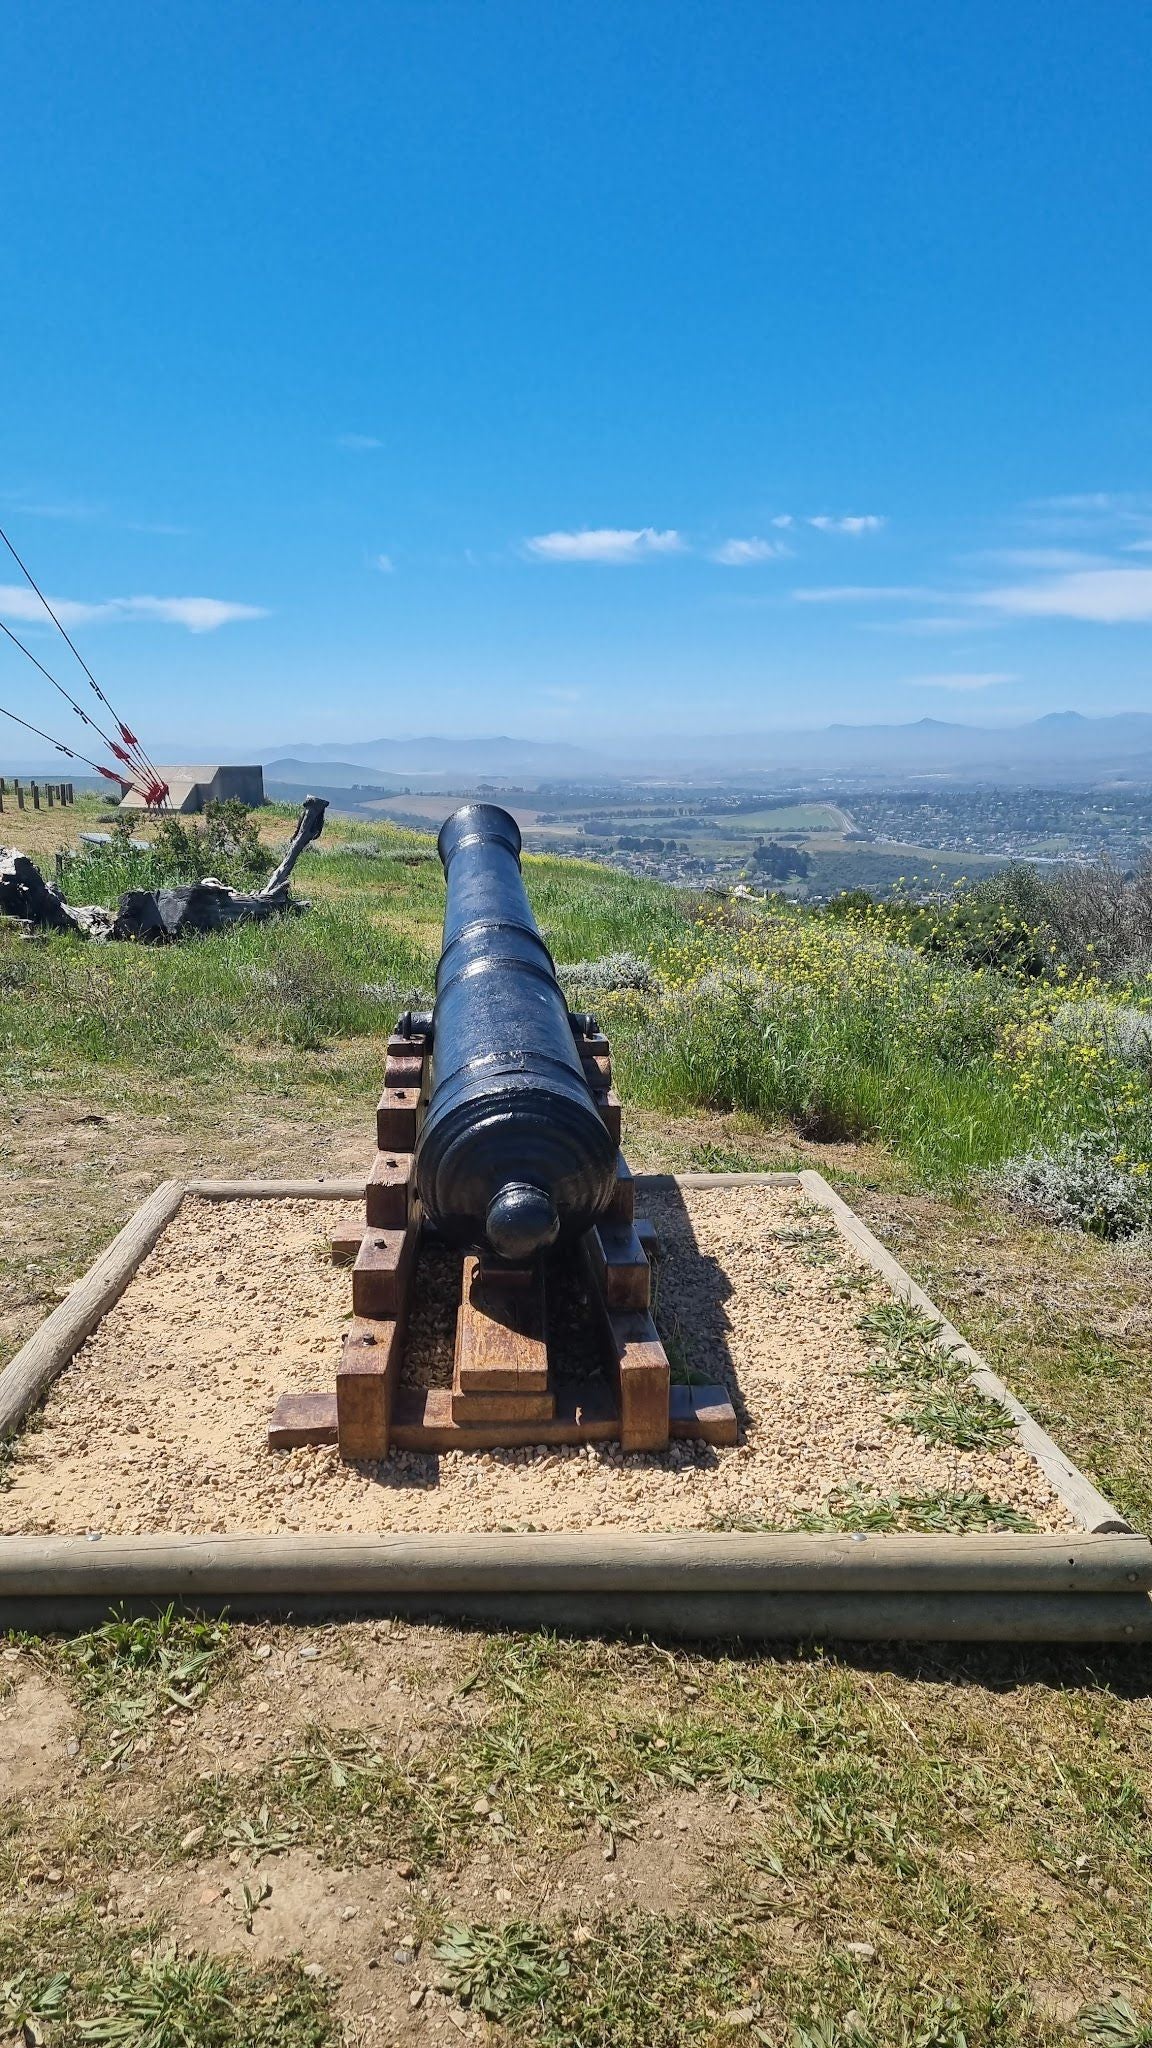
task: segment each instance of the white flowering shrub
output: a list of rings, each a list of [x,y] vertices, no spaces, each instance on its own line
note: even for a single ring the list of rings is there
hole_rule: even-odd
[[[1105,1140],[1083,1137],[1055,1150],[1038,1152],[1007,1160],[986,1175],[987,1184],[1013,1207],[1053,1224],[1076,1227],[1107,1239],[1127,1238],[1152,1228],[1152,1176],[1145,1162],[1133,1162],[1109,1151]]]

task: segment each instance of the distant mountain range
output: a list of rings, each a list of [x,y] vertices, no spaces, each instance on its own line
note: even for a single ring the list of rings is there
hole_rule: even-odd
[[[930,718],[893,726],[836,724],[816,730],[709,735],[597,751],[562,742],[493,737],[443,737],[284,747],[263,757],[267,780],[296,784],[311,777],[337,788],[369,782],[382,786],[470,784],[485,778],[562,781],[669,774],[685,778],[762,778],[834,775],[885,781],[927,778],[963,781],[1072,784],[1116,775],[1152,782],[1152,713],[1129,713],[1097,718],[1062,711],[1013,727],[977,727]]]
[[[450,738],[431,736],[425,738],[319,745],[292,743],[263,758],[267,778],[289,780],[272,772],[287,765],[337,768],[368,781],[361,771],[372,768],[406,783],[451,777],[524,776],[533,779],[577,779],[586,774],[620,773],[620,764],[592,751],[564,743],[514,739],[506,736]]]

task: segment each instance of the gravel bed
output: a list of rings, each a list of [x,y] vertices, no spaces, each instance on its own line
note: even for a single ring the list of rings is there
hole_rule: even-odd
[[[895,1419],[908,1394],[881,1389],[865,1372],[873,1350],[858,1326],[861,1314],[888,1291],[800,1189],[739,1186],[646,1194],[643,1202],[663,1241],[656,1312],[675,1367],[730,1384],[742,1423],[742,1442],[730,1450],[683,1443],[658,1456],[624,1457],[616,1446],[435,1455],[397,1454],[380,1465],[344,1466],[333,1447],[268,1453],[263,1434],[279,1393],[330,1388],[350,1305],[350,1274],[327,1261],[328,1232],[354,1209],[306,1201],[212,1203],[192,1198],[49,1396],[42,1414],[17,1444],[0,1499],[0,1532],[241,1532],[624,1527],[703,1528],[743,1523],[785,1525],[848,1485],[888,1494],[983,1493],[1030,1516],[1042,1530],[1071,1526],[1069,1516],[1013,1432],[1001,1448],[970,1451],[932,1445]],[[425,1385],[450,1379],[455,1263],[443,1252],[425,1262],[405,1373]],[[565,1302],[565,1371],[580,1363],[583,1309],[574,1292]]]

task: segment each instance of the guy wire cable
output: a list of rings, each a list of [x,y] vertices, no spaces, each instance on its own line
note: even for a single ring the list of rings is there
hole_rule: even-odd
[[[61,694],[84,724],[99,735],[115,756],[134,772],[141,772],[142,766],[140,761],[133,763],[126,751],[120,746],[73,700],[67,691],[18,637],[4,621],[0,618],[0,632],[29,659],[38,670]]]
[[[151,788],[161,794],[167,793],[167,786],[163,783],[155,766],[134,733],[120,718],[34,578],[4,530],[0,526],[0,538],[55,625],[84,672],[92,689],[115,723],[125,744],[136,754],[140,770],[147,776]],[[85,715],[69,696],[69,701],[80,717]],[[56,686],[66,698],[69,694],[57,682]]]
[[[113,781],[123,786],[124,778],[116,772],[93,761],[13,712],[0,704],[0,714],[15,723],[44,740],[56,750],[71,759],[82,762],[106,779]]]

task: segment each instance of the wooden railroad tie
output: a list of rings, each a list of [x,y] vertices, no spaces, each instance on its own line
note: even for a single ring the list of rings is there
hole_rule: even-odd
[[[394,1036],[389,1039],[383,1092],[377,1109],[377,1153],[365,1185],[365,1218],[338,1225],[330,1235],[333,1262],[351,1267],[353,1321],[337,1366],[335,1392],[281,1396],[268,1429],[270,1449],[334,1442],[348,1461],[382,1461],[392,1448],[417,1452],[618,1441],[626,1452],[659,1452],[675,1437],[731,1446],[737,1441],[737,1421],[726,1386],[671,1384],[669,1361],[652,1314],[652,1262],[661,1252],[652,1223],[635,1215],[635,1183],[621,1153],[610,1210],[582,1240],[573,1257],[591,1305],[590,1343],[599,1371],[577,1380],[556,1375],[551,1299],[562,1279],[563,1252],[518,1268],[469,1254],[462,1258],[451,1388],[416,1389],[400,1385],[407,1323],[421,1248],[432,1236],[420,1213],[412,1156],[429,1086],[427,1038]],[[619,1146],[621,1103],[613,1089],[609,1040],[599,1032],[577,1042],[600,1115]]]

